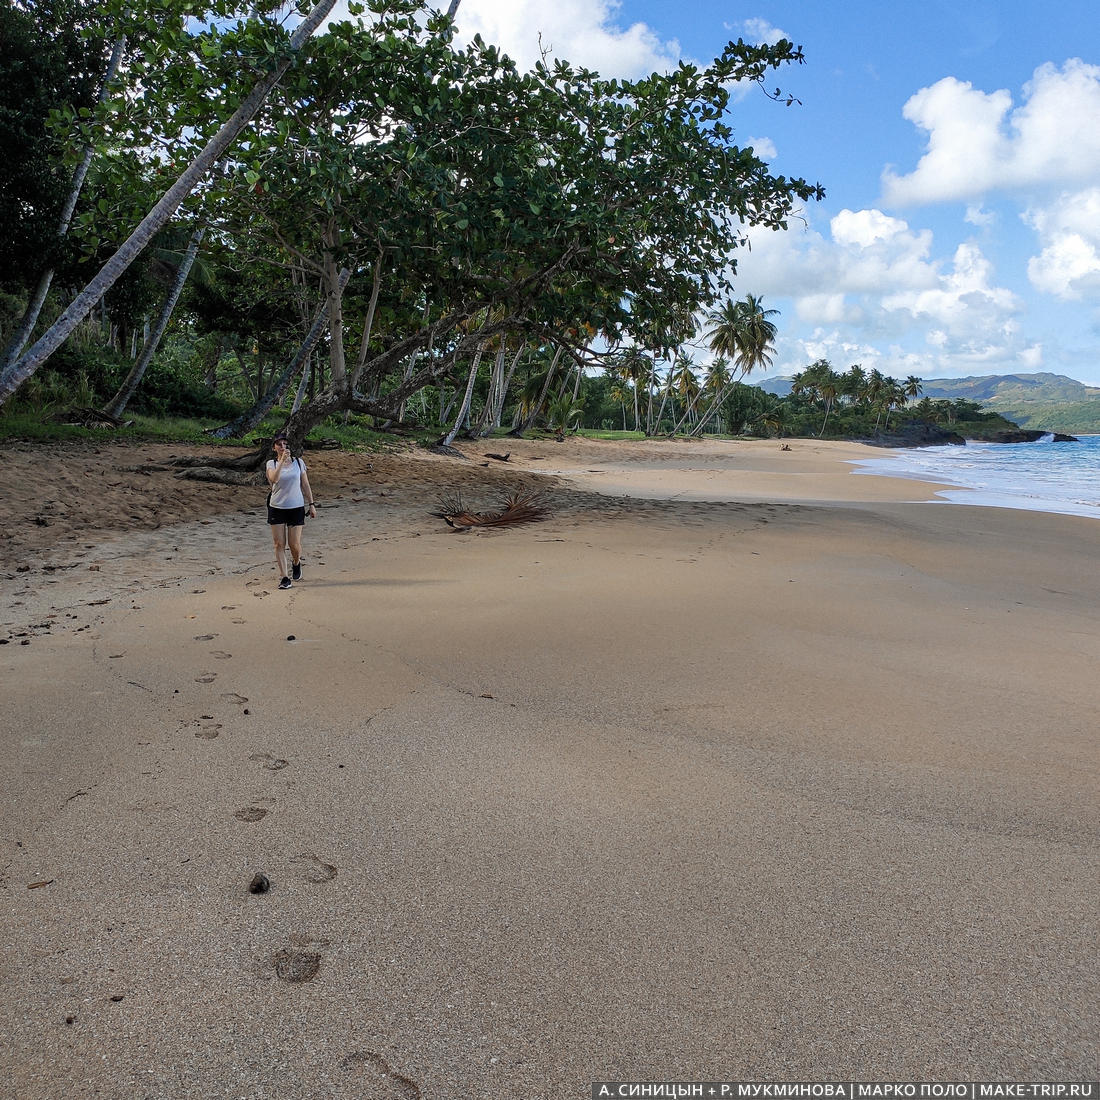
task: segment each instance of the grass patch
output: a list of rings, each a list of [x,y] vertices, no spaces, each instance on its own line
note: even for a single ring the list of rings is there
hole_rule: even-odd
[[[89,427],[67,423],[54,419],[55,413],[44,414],[36,410],[18,410],[6,412],[0,417],[0,441],[58,442],[82,440],[108,443],[114,441],[145,442],[188,442],[219,445],[221,441],[215,440],[204,434],[204,429],[217,426],[218,421],[183,418],[159,418],[136,414],[129,418],[133,423],[121,428]]]
[[[150,416],[137,413],[127,416],[128,426],[119,428],[87,427],[56,420],[56,409],[13,409],[0,413],[0,441],[52,442],[93,441],[97,443],[124,442],[183,442],[215,447],[248,447],[270,438],[285,425],[286,414],[270,418],[242,439],[217,440],[206,434],[207,430],[220,426],[224,420]],[[361,419],[353,417],[346,423],[341,413],[316,426],[308,435],[310,442],[335,442],[341,450],[376,452],[392,447],[404,438],[372,429]],[[425,428],[423,438],[414,437],[412,442],[433,443],[437,434]]]

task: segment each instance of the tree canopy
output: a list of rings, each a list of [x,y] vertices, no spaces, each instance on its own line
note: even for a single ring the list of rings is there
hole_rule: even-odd
[[[688,65],[633,81],[613,80],[558,59],[522,72],[491,43],[457,44],[450,19],[416,0],[380,0],[299,43],[290,62],[278,8],[172,0],[170,12],[105,0],[103,25],[129,41],[117,88],[96,111],[81,110],[55,90],[54,133],[69,130],[68,146],[94,141],[95,157],[72,237],[89,259],[130,232],[161,191],[228,120],[254,84],[281,68],[238,135],[193,182],[174,209],[183,236],[206,225],[203,253],[213,278],[183,299],[193,330],[233,330],[235,308],[244,334],[258,305],[287,336],[258,377],[272,379],[292,360],[321,310],[325,359],[301,356],[312,399],[297,402],[291,430],[301,435],[331,412],[349,409],[398,420],[412,396],[468,380],[471,395],[525,374],[525,364],[557,352],[577,367],[542,398],[569,424],[582,370],[634,348],[660,358],[673,354],[700,317],[733,299],[737,252],[751,226],[784,227],[800,204],[822,196],[820,186],[774,174],[751,149],[738,147],[730,119],[730,87],[802,60],[801,51],[787,40],[766,47],[732,41],[708,67]],[[758,299],[748,297],[737,344],[724,352],[743,373],[766,361],[774,329]],[[503,342],[516,349],[515,357],[479,353]]]

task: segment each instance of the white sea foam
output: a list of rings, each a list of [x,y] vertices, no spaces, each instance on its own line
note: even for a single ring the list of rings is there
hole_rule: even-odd
[[[1014,444],[969,443],[965,445],[893,450],[887,456],[860,461],[856,472],[939,482],[959,487],[937,492],[937,498],[946,502],[1077,515],[1100,519],[1100,436],[1083,436],[1075,443],[1056,443],[1050,435],[1034,443]]]

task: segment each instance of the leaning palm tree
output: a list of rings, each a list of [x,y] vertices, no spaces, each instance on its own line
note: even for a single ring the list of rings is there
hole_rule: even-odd
[[[850,404],[856,404],[865,400],[865,392],[867,384],[867,375],[861,364],[853,364],[842,377],[842,381],[840,393],[849,399]]]
[[[677,358],[673,367],[672,385],[683,404],[683,413],[675,423],[672,430],[673,436],[682,427],[685,421],[695,421],[698,416],[698,403],[703,392],[696,374],[693,361],[682,352]]]
[[[819,433],[819,437],[823,436],[829,416],[841,387],[841,381],[836,374],[830,373],[822,378],[816,387],[825,405],[825,416]]]
[[[647,384],[652,372],[652,363],[642,350],[636,347],[631,347],[624,352],[619,362],[619,367],[623,378],[631,383],[633,392],[634,431],[640,430],[640,417],[639,394],[643,381]]]
[[[774,360],[774,342],[777,332],[776,325],[768,318],[778,315],[779,310],[763,308],[761,297],[749,294],[739,301],[729,300],[707,314],[705,320],[710,327],[707,333],[710,348],[718,355],[731,359],[737,368],[737,372],[722,390],[713,395],[707,411],[699,420],[692,434],[699,434],[725,401],[735,384],[757,367],[769,368]]]
[[[719,399],[731,384],[731,376],[729,360],[719,355],[713,360],[706,373],[702,389],[704,394],[712,401]],[[721,413],[719,413],[719,421],[721,421]],[[718,429],[721,430],[721,422]]]
[[[623,381],[616,377],[609,388],[608,393],[609,398],[620,405],[622,414],[622,430],[627,432],[627,414],[626,410],[627,390]]]
[[[902,408],[907,404],[908,396],[906,386],[889,377],[884,393],[885,409],[886,414],[885,421],[885,428],[889,430],[890,417],[893,410]]]
[[[741,327],[738,339],[738,350],[734,358],[742,377],[750,373],[756,367],[768,368],[774,359],[774,343],[777,332],[776,326],[768,317],[778,315],[779,310],[762,308],[762,298],[749,294],[738,303]]]

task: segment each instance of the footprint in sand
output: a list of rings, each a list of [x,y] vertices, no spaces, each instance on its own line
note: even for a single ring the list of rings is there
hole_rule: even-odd
[[[234,692],[223,692],[220,697],[227,702],[242,705],[249,701],[247,697]]]
[[[264,753],[254,753],[248,758],[253,761],[263,762],[264,768],[274,771],[281,770],[288,766],[289,761],[279,758],[274,758],[268,754]]]
[[[241,809],[235,812],[233,816],[242,821],[251,823],[256,822],[268,815],[269,811],[260,807],[253,806]]]
[[[421,1096],[420,1088],[413,1080],[393,1070],[382,1056],[369,1050],[362,1050],[349,1053],[342,1061],[343,1068],[354,1071],[361,1084],[356,1087],[364,1094],[368,1094],[376,1100],[420,1100]]]
[[[212,656],[216,659],[230,659],[232,656],[232,654],[222,651],[212,651]]]
[[[274,954],[272,960],[277,976],[288,983],[302,983],[311,981],[319,972],[322,957],[319,953],[288,949],[282,949]]]
[[[212,640],[218,635],[214,634],[206,634],[202,635],[196,636],[195,635],[194,640],[199,641],[207,641]]]
[[[199,729],[195,731],[195,737],[201,739],[213,739],[217,738],[222,727],[220,723],[210,722],[212,723],[204,723]]]
[[[303,865],[304,879],[308,883],[321,884],[331,881],[337,877],[338,869],[333,865],[327,863],[310,853],[303,853],[291,860],[292,863]]]
[[[196,677],[194,682],[199,683],[208,684],[213,682],[217,678],[217,674],[213,672],[203,672],[197,677]]]
[[[305,935],[296,934],[289,936],[287,945],[264,958],[255,960],[261,964],[261,973],[269,973],[272,967],[279,978],[289,983],[302,983],[311,981],[317,975],[323,958],[322,949],[330,944],[327,939]]]

